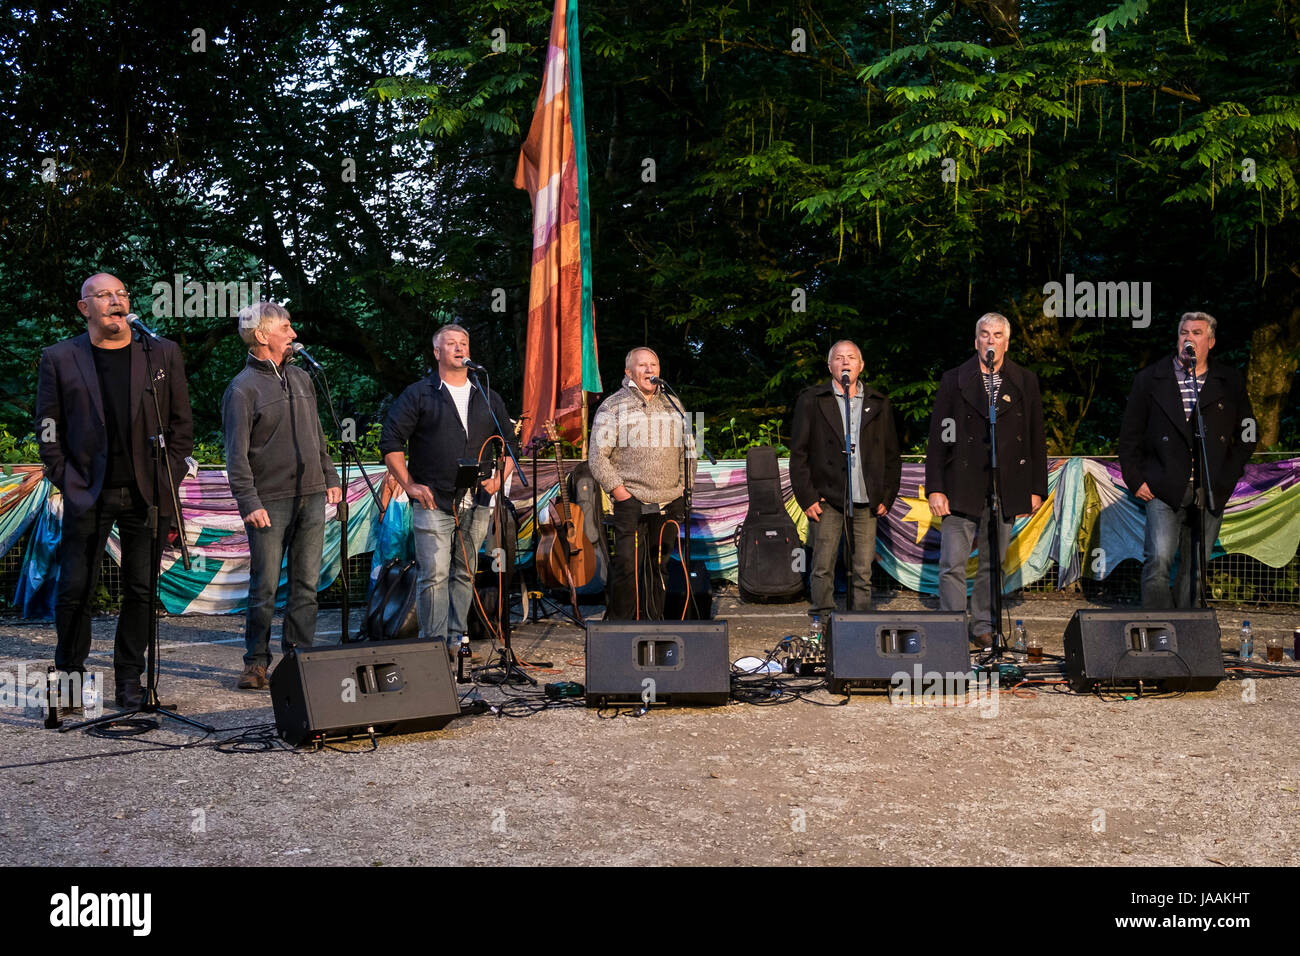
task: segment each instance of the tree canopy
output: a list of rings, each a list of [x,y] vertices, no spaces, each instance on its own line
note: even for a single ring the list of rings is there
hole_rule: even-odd
[[[619,382],[623,353],[643,342],[659,350],[665,375],[706,418],[719,451],[733,434],[787,419],[798,389],[824,376],[826,348],[846,336],[863,347],[867,376],[896,401],[906,446],[921,451],[938,375],[968,356],[978,315],[999,310],[1013,321],[1012,355],[1041,376],[1053,453],[1111,451],[1132,373],[1172,347],[1179,314],[1204,309],[1219,318],[1217,356],[1246,369],[1264,448],[1300,446],[1295,374],[1300,362],[1300,189],[1300,0],[1065,2],[962,0],[943,4],[694,0],[656,4],[611,1],[580,3],[598,337],[606,387]],[[243,360],[230,313],[158,301],[154,284],[259,282],[261,296],[287,301],[301,336],[328,365],[341,414],[364,426],[431,363],[430,333],[452,315],[470,328],[475,355],[517,413],[526,319],[531,210],[510,179],[537,95],[552,7],[544,0],[204,5],[93,2],[9,4],[1,37],[4,176],[0,181],[1,282],[17,312],[4,349],[0,421],[12,434],[29,433],[38,347],[82,329],[74,305],[84,276],[103,268],[129,283],[134,309],[183,346],[200,437],[217,442],[220,394]],[[1091,296],[1053,297],[1051,282]]]

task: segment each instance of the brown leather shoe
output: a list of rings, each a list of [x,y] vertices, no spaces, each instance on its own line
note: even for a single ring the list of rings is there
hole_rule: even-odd
[[[971,643],[976,646],[982,649],[991,649],[993,645],[993,635],[990,631],[978,634],[971,635]]]
[[[249,690],[264,689],[268,686],[267,675],[267,670],[264,665],[248,664],[244,668],[236,687],[241,690]]]

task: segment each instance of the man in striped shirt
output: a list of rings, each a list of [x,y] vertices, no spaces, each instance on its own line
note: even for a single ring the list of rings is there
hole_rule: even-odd
[[[1256,424],[1241,372],[1210,359],[1218,321],[1206,312],[1187,312],[1180,319],[1176,352],[1138,373],[1123,418],[1119,442],[1119,458],[1125,485],[1145,505],[1146,517],[1142,587],[1143,607],[1150,609],[1198,606],[1206,567],[1218,535],[1224,508],[1255,446]],[[1205,462],[1195,485],[1193,449],[1197,424],[1196,406],[1204,425]],[[1194,532],[1199,530],[1202,543],[1197,582],[1190,575]],[[1171,591],[1170,580],[1175,554],[1178,558],[1177,579]]]

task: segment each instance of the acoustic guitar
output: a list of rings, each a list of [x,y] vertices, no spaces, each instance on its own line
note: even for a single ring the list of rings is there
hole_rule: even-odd
[[[548,505],[544,517],[539,520],[539,540],[536,556],[538,578],[549,588],[569,588],[573,605],[577,607],[576,589],[589,583],[596,571],[596,558],[594,546],[586,537],[582,509],[568,498],[558,433],[555,421],[547,421],[544,426],[547,437],[554,445],[559,481],[559,496]]]

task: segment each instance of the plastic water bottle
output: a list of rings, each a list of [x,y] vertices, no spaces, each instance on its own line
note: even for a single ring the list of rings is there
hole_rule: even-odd
[[[809,641],[814,644],[821,644],[823,633],[823,625],[819,614],[813,614],[811,618],[809,637]]]
[[[1243,659],[1250,660],[1253,656],[1254,646],[1250,622],[1247,620],[1243,620],[1241,628],[1240,644],[1239,649],[1239,656]]]
[[[96,714],[99,703],[99,689],[94,674],[81,673],[81,701],[85,714],[89,716]]]
[[[1014,635],[1013,656],[1016,662],[1025,662],[1028,653],[1027,646],[1027,632],[1024,626],[1023,621],[1018,619],[1015,623]]]

